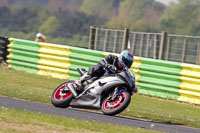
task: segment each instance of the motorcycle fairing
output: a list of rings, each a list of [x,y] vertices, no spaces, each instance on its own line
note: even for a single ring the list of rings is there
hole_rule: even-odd
[[[101,105],[101,95],[103,91],[106,91],[110,89],[111,88],[116,87],[114,86],[125,84],[125,81],[124,81],[120,78],[116,76],[104,76],[102,77],[91,84],[90,84],[84,88],[88,91],[85,91],[80,97],[76,98],[71,101],[70,106],[75,107],[93,108],[97,108],[99,109]]]
[[[123,79],[123,81],[125,81],[127,85],[131,88],[135,87],[135,77],[132,77],[129,72],[123,72],[119,73],[116,75]]]
[[[99,109],[100,107],[101,98],[98,97],[100,96],[94,95],[90,94],[92,93],[88,93],[86,94],[81,96],[75,99],[74,99],[70,102],[70,106],[75,107],[91,108],[95,108]]]

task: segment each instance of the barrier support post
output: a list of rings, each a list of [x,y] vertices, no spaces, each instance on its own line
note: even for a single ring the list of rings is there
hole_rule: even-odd
[[[95,36],[96,30],[96,28],[94,26],[90,26],[90,30],[89,41],[88,49],[94,49],[95,43],[95,38],[96,34]]]
[[[159,58],[160,60],[164,60],[164,55],[167,43],[167,39],[168,35],[166,31],[165,33],[163,30],[162,34],[160,46],[159,54]]]
[[[129,34],[129,29],[125,28],[124,30],[123,41],[122,46],[122,50],[124,50],[128,48]]]

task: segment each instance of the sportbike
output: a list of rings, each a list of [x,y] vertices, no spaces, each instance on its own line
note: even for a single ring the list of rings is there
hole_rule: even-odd
[[[82,91],[77,90],[75,86],[75,81],[68,81],[58,86],[54,91],[51,98],[52,104],[57,107],[64,108],[71,106],[71,107],[82,108],[86,108],[101,109],[104,114],[107,115],[115,115],[121,112],[127,108],[131,100],[131,96],[135,93],[137,89],[135,83],[135,76],[131,76],[130,72],[128,70],[124,70],[120,72],[109,72],[109,70],[106,70],[106,73],[101,77],[100,78],[94,77],[86,82]],[[81,76],[88,71],[82,68],[79,68],[77,69]]]

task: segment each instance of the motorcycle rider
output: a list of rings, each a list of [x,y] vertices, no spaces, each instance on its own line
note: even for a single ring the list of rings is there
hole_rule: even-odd
[[[87,72],[77,80],[76,79],[75,84],[77,85],[76,89],[81,91],[83,87],[83,83],[88,80],[92,78],[93,77],[101,77],[104,73],[105,69],[107,69],[113,72],[120,71],[124,70],[124,69],[128,70],[131,66],[133,62],[134,59],[133,54],[131,54],[128,50],[124,50],[120,53],[119,57],[114,55],[110,54],[100,61],[98,64],[91,66],[90,67],[88,71],[89,72]],[[135,87],[135,92],[137,92],[137,87]]]

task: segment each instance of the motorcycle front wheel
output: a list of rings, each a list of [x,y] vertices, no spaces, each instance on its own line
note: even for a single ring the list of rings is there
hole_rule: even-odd
[[[72,94],[69,90],[66,90],[64,89],[67,84],[75,82],[73,81],[69,81],[67,82],[66,82],[58,86],[54,91],[51,97],[51,101],[54,106],[57,107],[64,108],[68,107],[72,99],[74,98]]]
[[[131,100],[131,96],[129,92],[125,91],[124,91],[122,92],[121,92],[119,96],[113,100],[109,100],[109,97],[106,97],[103,101],[101,107],[102,112],[106,115],[115,115],[121,112],[126,109],[129,104]]]

